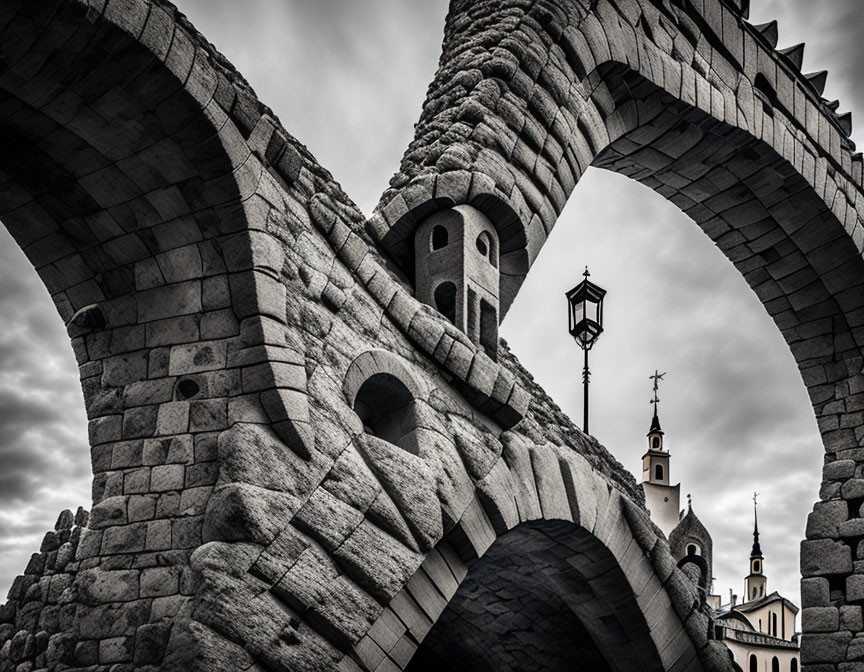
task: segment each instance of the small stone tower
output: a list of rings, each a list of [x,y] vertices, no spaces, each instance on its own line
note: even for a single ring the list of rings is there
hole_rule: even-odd
[[[416,298],[435,308],[485,350],[492,359],[497,359],[499,312],[499,241],[497,233],[488,218],[471,206],[461,205],[432,214],[417,228],[414,241]]]
[[[754,539],[750,557],[750,572],[746,578],[746,594],[745,601],[752,601],[766,596],[767,585],[767,578],[764,573],[764,561],[759,541],[758,522],[756,508],[756,498],[754,494],[754,530],[753,535]]]
[[[663,447],[663,439],[664,433],[661,428],[656,405],[648,435],[648,450],[643,456],[643,480],[642,484],[646,497],[646,505],[654,522],[663,532],[668,537],[679,521],[680,484],[670,485],[669,463],[670,455]]]

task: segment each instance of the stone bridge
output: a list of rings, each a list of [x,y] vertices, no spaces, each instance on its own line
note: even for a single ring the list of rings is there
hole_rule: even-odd
[[[777,52],[777,25],[750,26],[746,0],[454,0],[447,19],[441,60],[412,143],[373,216],[367,220],[328,174],[257,98],[241,76],[166,0],[2,0],[0,21],[0,217],[40,274],[70,332],[85,393],[94,477],[92,511],[62,515],[0,609],[0,670],[286,670],[564,669],[578,663],[596,670],[733,670],[727,650],[715,640],[703,599],[646,515],[640,489],[604,448],[571,424],[497,339],[497,328],[576,184],[589,165],[614,170],[650,186],[690,215],[743,274],[789,343],[810,394],[826,448],[823,486],[802,543],[803,663],[809,672],[860,670],[864,657],[862,471],[864,296],[862,161],[849,138],[851,117],[821,97],[826,74],[801,74],[802,45]],[[459,243],[445,262],[435,251]]]

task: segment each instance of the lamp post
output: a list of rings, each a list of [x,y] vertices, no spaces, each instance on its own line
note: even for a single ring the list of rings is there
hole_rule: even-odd
[[[588,353],[603,330],[603,302],[606,291],[588,280],[590,274],[586,265],[584,280],[578,285],[566,293],[568,304],[569,332],[584,351],[583,383],[584,387],[584,414],[583,429],[585,433],[589,434],[589,383],[590,373],[588,363]]]

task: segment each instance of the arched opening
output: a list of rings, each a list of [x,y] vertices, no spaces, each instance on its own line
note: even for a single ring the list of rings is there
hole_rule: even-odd
[[[413,454],[417,454],[419,450],[416,433],[416,419],[413,396],[407,386],[392,373],[376,373],[371,376],[360,386],[354,401],[354,410],[363,422],[364,428],[368,433],[390,443],[396,445]]]
[[[431,238],[431,249],[434,251],[442,249],[448,245],[449,235],[447,228],[445,226],[438,224],[433,227]]]
[[[662,481],[664,478],[664,472],[663,465],[657,464],[655,467],[655,480]]]
[[[759,560],[754,560],[753,565],[753,569],[754,573],[759,573],[761,570],[761,564]]]
[[[798,659],[793,657],[790,662],[790,672],[798,672]]]
[[[775,655],[772,659],[771,666],[771,672],[780,672],[780,667],[779,660]]]
[[[689,544],[687,547],[687,555],[699,555],[699,551],[698,547],[694,544]]]
[[[757,659],[755,654],[750,654],[749,659],[749,672],[758,672],[758,664]]]
[[[774,613],[771,615],[772,625],[772,632],[773,636],[777,637],[778,635],[778,622],[777,615],[778,614]]]
[[[476,247],[479,254],[487,260],[492,266],[497,268],[498,264],[498,256],[494,237],[487,231],[482,231],[478,236],[476,240]]]
[[[468,565],[467,575],[418,648],[405,671],[412,672],[496,672],[503,669],[554,672],[574,669],[574,661],[578,661],[578,668],[600,672],[629,669],[656,671],[663,669],[633,591],[611,554],[595,537],[570,523],[544,521],[520,525],[498,538],[483,556]],[[597,575],[597,563],[602,563],[604,571]],[[614,592],[615,598],[604,602]],[[454,551],[441,553],[446,557]]]
[[[434,292],[434,299],[437,310],[449,321],[454,324],[456,320],[456,303],[457,291],[456,286],[453,282],[447,281],[438,285]]]
[[[652,448],[655,449],[659,449],[660,447],[660,438],[656,436],[652,438]]]

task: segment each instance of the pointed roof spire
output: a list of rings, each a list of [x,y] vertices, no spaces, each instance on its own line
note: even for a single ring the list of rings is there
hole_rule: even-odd
[[[657,409],[660,401],[658,396],[659,382],[667,373],[660,374],[658,370],[655,369],[655,373],[648,378],[653,380],[653,397],[650,402],[654,407],[654,411],[652,420],[648,435],[656,434],[663,435],[659,420]]]
[[[759,540],[757,512],[757,499],[758,493],[754,492],[753,498],[754,506],[754,530],[753,534],[754,540],[751,552],[751,558],[763,558]]]
[[[657,434],[661,435],[664,433],[661,428],[657,411],[656,407],[655,405],[652,421],[650,426],[648,435]]]

